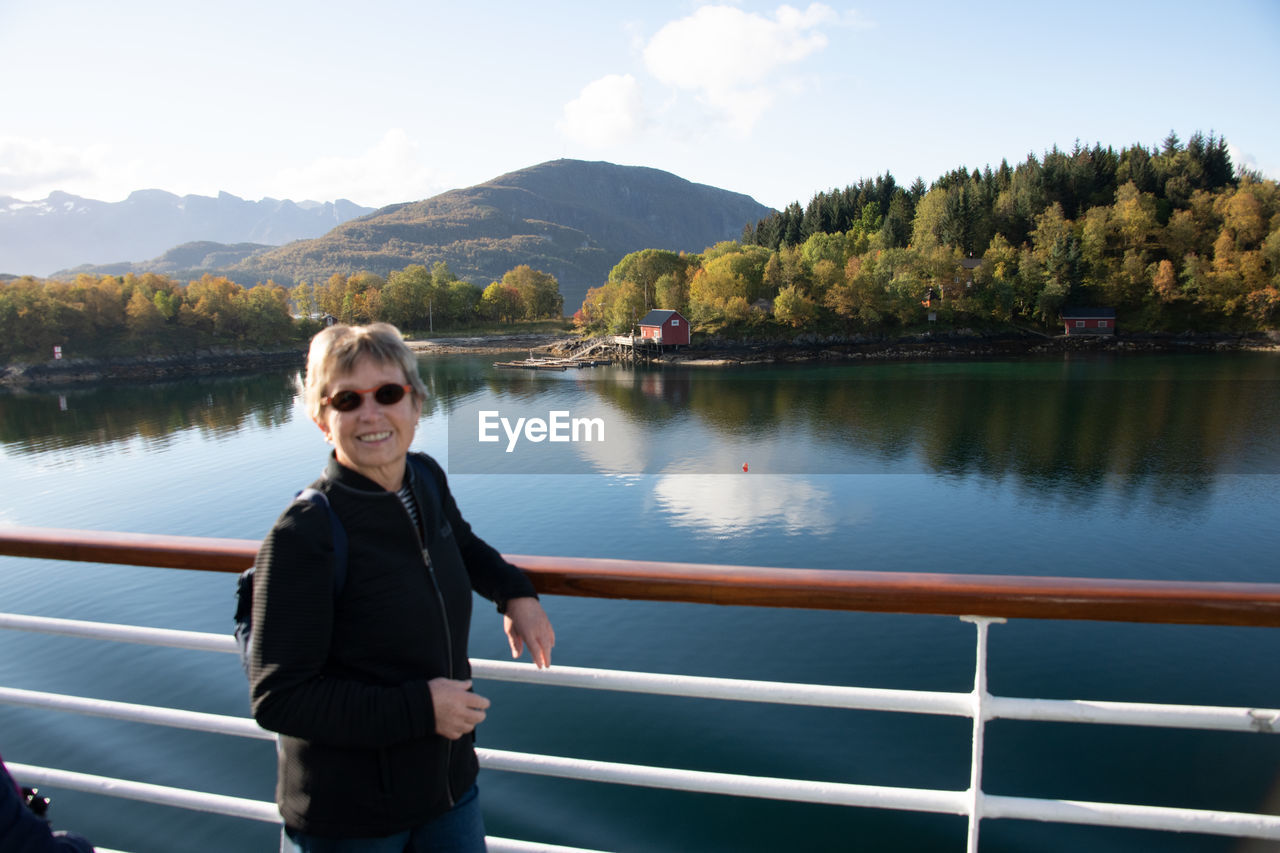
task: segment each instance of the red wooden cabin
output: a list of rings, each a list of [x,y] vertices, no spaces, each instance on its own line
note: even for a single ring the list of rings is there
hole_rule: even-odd
[[[655,309],[648,312],[639,322],[641,341],[661,345],[688,345],[690,341],[690,328],[687,320],[678,311]]]
[[[1114,308],[1081,308],[1069,309],[1065,308],[1060,311],[1060,318],[1064,325],[1064,333],[1071,336],[1080,335],[1109,335],[1114,334],[1116,329],[1115,312]]]

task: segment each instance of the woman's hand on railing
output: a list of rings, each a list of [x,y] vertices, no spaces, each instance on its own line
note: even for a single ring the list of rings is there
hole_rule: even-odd
[[[551,651],[555,644],[554,630],[539,600],[532,597],[522,597],[509,600],[504,617],[504,630],[508,638],[513,658],[518,658],[527,644],[534,663],[539,669],[550,667],[551,663]]]
[[[471,691],[472,680],[462,681],[439,677],[428,682],[432,700],[436,725],[436,733],[450,740],[455,740],[472,731],[486,716],[485,712],[491,701]]]

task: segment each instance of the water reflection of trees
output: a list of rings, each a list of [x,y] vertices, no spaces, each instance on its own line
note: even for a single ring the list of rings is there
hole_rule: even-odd
[[[221,378],[199,378],[143,384],[112,384],[54,392],[8,392],[0,396],[0,442],[9,452],[28,453],[78,446],[105,446],[138,438],[153,446],[163,446],[188,429],[213,437],[226,436],[249,424],[260,427],[278,426],[290,421],[296,389],[297,372],[285,372]]]
[[[209,437],[225,437],[247,426],[270,428],[290,422],[301,381],[301,372],[291,370],[248,375],[191,378],[151,383],[116,383],[85,386],[59,391],[29,390],[0,391],[0,444],[11,452],[28,453],[85,445],[99,446],[141,439],[151,446],[165,446],[182,433],[193,429]],[[429,393],[424,405],[424,416],[430,415],[449,396],[469,394],[484,386],[484,370],[463,359],[423,359],[418,368]]]
[[[493,371],[490,356],[422,358],[419,371],[430,392],[423,416],[452,409],[479,393],[527,401],[561,391],[595,397],[660,441],[664,425],[691,418],[715,436],[794,441],[815,451],[797,456],[799,473],[924,471],[936,475],[999,480],[1010,477],[1033,492],[1086,498],[1102,488],[1150,492],[1159,500],[1180,501],[1205,491],[1219,473],[1280,473],[1280,385],[1274,358],[1228,362],[1209,357],[1180,363],[1123,361],[1104,366],[1063,363],[923,367],[916,365],[718,371],[607,368],[550,376],[524,371]],[[217,438],[247,426],[274,427],[292,418],[298,374],[288,371],[219,379],[205,378],[149,384],[104,385],[61,392],[0,392],[0,441],[9,452],[29,453],[77,445],[105,445],[137,438],[163,445],[189,429]]]
[[[467,399],[484,391],[496,392],[503,384],[492,368],[493,356],[483,356],[448,355],[444,356],[427,356],[419,359],[419,372],[429,392],[429,400],[423,411],[430,414],[438,407],[447,413]],[[525,371],[519,371],[520,376],[529,378]],[[506,377],[511,378],[514,374],[508,373]]]
[[[1085,496],[1102,488],[1148,489],[1171,500],[1205,490],[1219,473],[1280,473],[1280,451],[1274,438],[1280,417],[1280,388],[1270,364],[1263,369],[1215,375],[1197,370],[1149,370],[1138,373],[1077,372],[1064,365],[1052,379],[1043,371],[1030,370],[1022,380],[1017,371],[962,370],[936,374],[900,371],[834,372],[774,372],[759,376],[671,371],[654,375],[639,371],[627,381],[591,383],[590,388],[617,408],[657,427],[675,411],[690,414],[717,433],[728,436],[791,435],[832,451],[819,456],[827,468],[806,473],[913,470],[948,476],[1013,477],[1028,488]]]
[[[58,391],[30,390],[0,390],[0,444],[11,452],[26,453],[84,445],[93,446],[124,442],[137,438],[153,446],[165,446],[183,432],[194,430],[211,437],[226,436],[248,425],[269,428],[287,423],[293,417],[293,406],[300,387],[301,373],[292,370],[249,375],[192,378],[152,383],[119,383],[85,386]],[[420,359],[419,372],[429,392],[423,410],[426,417],[454,399],[463,398],[487,387],[489,360],[451,357]]]

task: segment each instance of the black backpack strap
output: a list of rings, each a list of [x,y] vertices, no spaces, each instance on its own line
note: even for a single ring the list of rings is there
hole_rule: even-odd
[[[345,530],[324,493],[309,486],[299,492],[296,499],[309,502],[324,508],[330,520],[334,558],[334,571],[333,582],[335,599],[341,591],[345,583],[347,568],[348,544]]]
[[[335,600],[342,590],[347,573],[348,543],[345,530],[324,493],[309,487],[299,492],[294,500],[303,500],[323,507],[330,519],[334,558],[333,588]],[[235,627],[233,633],[237,642],[243,668],[247,676],[250,670],[249,658],[253,597],[253,585],[255,568],[251,566],[240,574],[237,580],[236,593]]]
[[[448,523],[443,517],[443,505],[438,482],[436,480],[433,472],[424,460],[416,454],[410,453],[407,457],[408,463],[413,471],[415,479],[422,482],[431,501],[431,508],[438,527],[444,527]]]

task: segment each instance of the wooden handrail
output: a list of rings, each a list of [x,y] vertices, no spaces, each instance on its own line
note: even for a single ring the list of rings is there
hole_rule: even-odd
[[[261,543],[257,540],[193,537],[34,527],[0,527],[0,555],[59,560],[231,572],[239,572],[251,565]]]
[[[1053,619],[1280,627],[1280,584],[1171,581],[773,568],[589,558],[505,555],[525,570],[540,593],[555,595],[809,609]],[[235,572],[250,566],[260,543],[255,540],[209,538],[42,528],[0,528],[0,555],[73,561]]]

